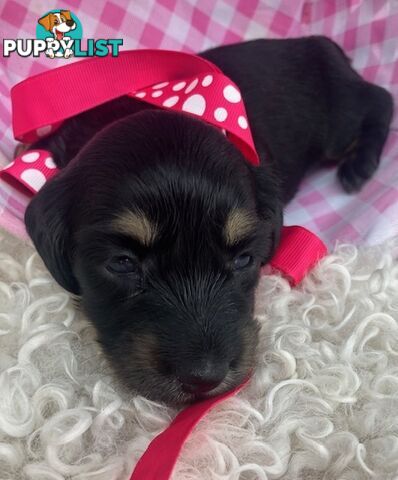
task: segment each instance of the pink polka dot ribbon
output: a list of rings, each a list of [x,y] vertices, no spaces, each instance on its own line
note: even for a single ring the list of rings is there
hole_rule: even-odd
[[[55,164],[50,152],[43,150],[31,150],[23,153],[17,157],[0,172],[0,177],[19,190],[29,195],[37,193],[48,180],[59,171]]]
[[[26,143],[30,143],[53,132],[68,118],[123,95],[129,95],[160,108],[173,110],[195,116],[206,122],[224,130],[229,138],[243,154],[250,163],[258,166],[259,160],[254,144],[242,96],[237,86],[212,63],[198,56],[185,53],[160,50],[137,50],[122,52],[119,57],[105,57],[88,59],[62,66],[29,78],[14,86],[11,93],[13,112],[14,137]],[[68,102],[62,102],[62,108],[55,102],[43,102],[42,98],[68,98]]]
[[[218,128],[225,130],[229,140],[237,146],[248,160],[255,165],[259,163],[241,94],[237,86],[227,77],[221,73],[213,72],[171,82],[165,81],[130,93],[130,95],[158,107],[191,114]]]

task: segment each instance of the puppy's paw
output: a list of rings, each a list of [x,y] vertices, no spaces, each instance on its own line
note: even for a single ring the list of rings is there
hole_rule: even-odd
[[[65,58],[67,59],[71,57],[72,55],[73,57],[73,50],[71,49],[66,49],[64,55]]]
[[[377,168],[378,163],[377,159],[371,158],[363,158],[359,159],[358,157],[353,158],[351,157],[346,160],[339,166],[337,174],[339,181],[343,188],[348,193],[354,193],[358,192],[362,189],[366,182],[370,180]]]
[[[45,55],[51,58],[54,58],[55,57],[54,52],[52,49],[48,49],[45,53],[47,54]]]

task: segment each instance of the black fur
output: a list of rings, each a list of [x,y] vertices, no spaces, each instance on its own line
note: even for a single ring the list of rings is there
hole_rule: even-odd
[[[193,401],[211,387],[220,384],[204,396],[219,393],[242,381],[255,364],[258,325],[253,317],[254,293],[261,265],[269,261],[278,243],[282,220],[283,205],[293,196],[306,172],[325,162],[338,162],[338,175],[343,188],[349,192],[359,190],[376,170],[392,116],[392,97],[383,89],[365,82],[351,67],[343,52],[331,41],[321,36],[290,40],[260,40],[218,48],[201,54],[220,67],[241,89],[255,142],[263,164],[257,168],[251,166],[219,130],[190,116],[157,110],[130,98],[121,98],[67,121],[58,132],[33,146],[51,150],[58,165],[65,168],[47,184],[31,202],[25,216],[28,231],[45,263],[56,280],[66,289],[81,296],[83,308],[95,326],[102,346],[119,378],[133,391],[168,402]],[[158,229],[153,245],[145,247],[128,236],[116,234],[111,220],[126,209],[143,213]],[[229,213],[235,209],[244,209],[256,219],[254,230],[236,245],[228,246],[225,241],[224,229]],[[126,255],[135,267],[129,274],[109,273],[109,261]],[[233,260],[242,255],[250,261],[238,270]]]

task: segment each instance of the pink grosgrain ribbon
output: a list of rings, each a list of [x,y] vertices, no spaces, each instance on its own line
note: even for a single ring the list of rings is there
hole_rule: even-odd
[[[11,91],[14,137],[26,143],[30,143],[55,131],[64,120],[106,102],[124,95],[128,95],[160,108],[182,112],[196,117],[226,131],[228,137],[242,152],[250,163],[258,165],[259,159],[255,148],[242,98],[238,87],[211,62],[192,54],[162,50],[136,50],[122,52],[116,57],[91,58],[56,68],[28,78],[14,86]],[[66,102],[56,102],[42,101],[51,98],[65,98]]]
[[[27,144],[56,131],[64,120],[122,95],[129,95],[163,109],[169,109],[189,114],[226,131],[227,136],[251,163],[258,166],[259,159],[255,148],[242,98],[237,86],[214,65],[198,56],[178,52],[151,50],[123,51],[119,57],[107,57],[83,60],[29,78],[13,87],[12,94],[14,136]],[[190,406],[178,414],[170,426],[153,440],[137,464],[130,480],[169,480],[185,440],[204,415],[221,402],[234,395],[246,385],[247,381],[233,390]],[[281,239],[278,249],[270,263],[271,267],[280,271],[287,277],[292,285],[298,284],[306,274],[327,252],[327,248],[317,236],[301,226],[283,227]],[[37,193],[47,181],[58,172],[50,152],[43,150],[31,150],[21,154],[0,172],[0,177],[29,195]],[[50,98],[65,98],[66,102],[49,102]]]
[[[216,397],[213,397],[200,402],[195,403],[179,413],[167,429],[154,438],[143,455],[137,463],[130,480],[168,480],[171,476],[174,467],[184,443],[188,436],[199,422],[209,411],[220,403],[238,393],[248,382],[248,379],[243,383],[234,389]]]
[[[55,164],[50,152],[38,149],[24,152],[18,156],[0,172],[0,177],[22,192],[28,195],[36,194],[47,181],[59,171]]]

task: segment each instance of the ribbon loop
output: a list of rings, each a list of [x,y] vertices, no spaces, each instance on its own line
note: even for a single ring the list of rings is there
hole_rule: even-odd
[[[170,109],[197,116],[202,120],[225,130],[232,141],[251,164],[258,165],[259,159],[255,148],[242,98],[237,86],[213,64],[205,59],[191,54],[162,50],[136,50],[123,52],[117,57],[106,57],[87,59],[50,70],[27,79],[14,86],[11,92],[13,112],[14,137],[26,143],[33,143],[39,138],[53,132],[64,120],[114,99],[126,95],[134,96],[137,100],[143,100],[161,108]],[[67,98],[68,102],[51,102],[42,100],[51,98]],[[166,87],[167,93],[163,91],[159,85]]]
[[[19,190],[30,196],[37,193],[47,181],[59,171],[49,151],[36,149],[24,152],[17,157],[13,161],[0,171],[0,177]]]
[[[181,79],[202,73],[219,71],[218,67],[200,57],[186,53],[162,50],[135,50],[122,52],[117,57],[102,57],[86,59],[53,69],[28,78],[14,86],[11,91],[13,115],[13,128],[15,138],[22,140],[29,133],[64,120],[116,98],[127,94],[133,90],[143,88],[161,81]],[[55,102],[43,101],[52,98],[67,98],[68,102]]]

